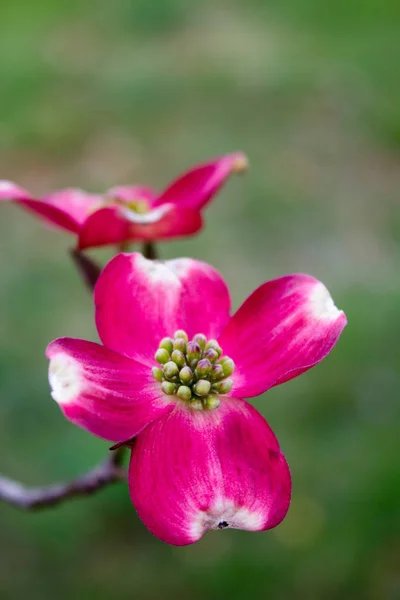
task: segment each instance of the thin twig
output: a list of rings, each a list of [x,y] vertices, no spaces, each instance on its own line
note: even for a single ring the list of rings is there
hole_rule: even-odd
[[[154,260],[158,258],[158,253],[156,249],[156,247],[154,243],[150,241],[144,243],[142,249],[142,253],[145,258]]]
[[[90,495],[102,489],[115,482],[126,480],[126,471],[121,465],[123,453],[121,449],[109,455],[103,463],[93,468],[83,475],[69,482],[54,484],[42,487],[29,487],[0,475],[0,500],[21,509],[28,510],[36,510],[57,505],[71,498]]]
[[[93,290],[101,271],[101,267],[94,261],[82,252],[76,249],[71,249],[70,254],[74,263],[83,279],[85,283],[92,292]]]
[[[116,444],[116,450],[107,456],[104,461],[81,476],[69,482],[54,484],[42,487],[30,487],[0,475],[0,500],[18,508],[28,510],[36,510],[57,505],[67,500],[67,499],[90,495],[116,482],[126,480],[127,476],[126,470],[122,466],[123,457],[125,448]],[[100,268],[90,259],[78,251],[72,249],[71,254],[74,261],[88,286],[92,291],[100,272]],[[143,255],[147,258],[155,259],[157,254],[153,243],[149,242],[143,245]],[[129,440],[131,447],[134,440]]]

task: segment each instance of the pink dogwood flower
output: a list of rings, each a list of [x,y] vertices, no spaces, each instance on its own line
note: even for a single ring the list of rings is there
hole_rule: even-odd
[[[332,350],[346,323],[346,315],[336,307],[325,285],[308,275],[298,274],[285,276],[262,284],[230,317],[230,295],[224,280],[214,268],[202,262],[186,258],[163,262],[146,260],[140,253],[126,254],[113,258],[101,274],[95,289],[96,325],[103,345],[78,339],[62,338],[53,341],[47,348],[52,395],[67,418],[75,424],[102,438],[131,445],[129,484],[131,499],[141,519],[151,532],[162,540],[175,545],[185,545],[198,541],[207,530],[229,527],[257,531],[276,527],[285,516],[290,503],[291,480],[288,466],[274,434],[266,421],[246,399],[261,394],[272,387],[296,377],[321,361]]]
[[[0,200],[10,200],[35,213],[46,223],[69,232],[77,236],[77,246],[79,250],[91,247],[130,241],[151,241],[194,234],[202,228],[202,210],[227,180],[230,174],[242,172],[247,167],[247,158],[240,152],[226,155],[191,169],[174,181],[160,194],[149,188],[141,186],[121,186],[110,189],[103,195],[91,194],[79,189],[70,188],[57,191],[38,199],[33,197],[27,191],[10,181],[0,180]]]

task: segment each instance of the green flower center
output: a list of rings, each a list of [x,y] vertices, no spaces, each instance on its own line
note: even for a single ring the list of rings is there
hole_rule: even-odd
[[[143,198],[138,198],[128,202],[124,201],[117,197],[109,196],[105,195],[104,198],[99,200],[98,204],[92,207],[92,208],[88,213],[91,214],[101,209],[109,206],[116,205],[138,214],[143,215],[149,212],[150,210],[149,202]]]
[[[175,395],[195,410],[214,409],[218,407],[220,403],[219,395],[227,394],[232,388],[234,382],[229,378],[234,370],[234,363],[228,356],[224,356],[221,348],[215,339],[208,340],[203,334],[196,334],[190,342],[184,330],[177,330],[172,338],[162,338],[154,358],[161,366],[153,367],[152,372],[156,381],[160,382],[162,391],[168,395]]]
[[[149,210],[149,206],[147,201],[139,198],[139,199],[124,204],[125,207],[139,214],[146,214]]]

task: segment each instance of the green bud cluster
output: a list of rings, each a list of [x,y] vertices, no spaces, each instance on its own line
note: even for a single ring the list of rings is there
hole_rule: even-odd
[[[203,334],[196,334],[191,341],[183,330],[177,330],[172,338],[162,338],[154,357],[159,365],[152,368],[153,377],[161,384],[162,391],[168,395],[174,395],[183,401],[187,402],[192,409],[196,410],[213,409],[218,407],[220,403],[219,396],[228,393],[232,388],[233,383],[230,377],[234,370],[234,362],[228,357],[222,355],[222,350],[217,341],[213,339],[208,340]]]

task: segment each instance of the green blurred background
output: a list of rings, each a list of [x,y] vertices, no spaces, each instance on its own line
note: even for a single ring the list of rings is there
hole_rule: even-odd
[[[399,599],[400,579],[396,570],[400,549],[398,446],[400,363],[400,168],[400,5],[397,0],[338,0],[326,3],[309,0],[194,1],[190,0],[68,0],[3,0],[0,9],[0,177],[14,180],[36,193],[74,184],[96,192],[118,183],[145,183],[161,187],[188,166],[229,151],[244,150],[252,166],[244,177],[234,177],[206,213],[207,228],[197,237],[159,246],[163,258],[185,255],[206,259],[222,271],[232,289],[235,308],[261,281],[290,272],[306,271],[325,281],[339,307],[346,311],[350,322],[333,354],[315,369],[257,399],[256,404],[275,430],[293,472],[293,501],[286,521],[274,531],[256,534],[229,530],[207,534],[199,544],[184,548],[169,547],[151,536],[136,516],[123,483],[91,497],[35,514],[25,514],[3,504],[0,508],[0,598],[7,599],[191,598],[314,599]],[[108,446],[65,421],[49,394],[44,348],[50,340],[61,335],[96,339],[91,300],[66,254],[72,238],[46,229],[30,215],[11,205],[2,205],[0,219],[0,471],[32,485],[74,477],[102,458]],[[111,250],[94,251],[91,255],[105,262]]]

